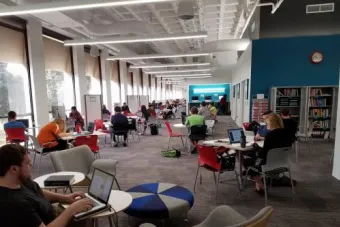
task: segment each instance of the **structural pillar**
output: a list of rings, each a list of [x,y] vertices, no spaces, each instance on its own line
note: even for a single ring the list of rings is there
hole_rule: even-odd
[[[76,100],[76,104],[77,108],[80,113],[85,114],[85,99],[84,95],[87,93],[87,89],[86,84],[87,84],[85,74],[86,76],[85,67],[85,57],[84,46],[75,46],[73,47],[72,48],[73,60],[74,70],[75,86]]]
[[[103,94],[102,101],[103,99],[103,104],[105,104],[108,110],[112,110],[113,109],[113,105],[111,87],[111,82],[112,66],[110,65],[110,61],[105,60],[108,58],[109,54],[107,50],[105,49],[103,50],[102,51],[100,57],[101,70],[102,82],[103,90]]]
[[[125,101],[126,103],[127,89],[127,75],[127,65],[125,61],[119,61],[120,76],[121,90],[121,103],[122,105]]]
[[[27,21],[27,41],[29,58],[30,76],[32,90],[33,104],[34,121],[33,124],[37,126],[43,126],[49,122],[49,112],[50,110],[48,106],[47,90],[45,72],[44,46],[43,41],[42,31],[42,27],[41,22],[30,17]]]
[[[340,180],[340,134],[338,130],[335,136],[335,144],[333,158],[332,156],[333,162],[333,169],[332,174],[336,179]],[[340,130],[340,106],[338,102],[337,109],[337,113],[336,128],[339,128]],[[340,92],[338,92],[338,100],[340,100]]]

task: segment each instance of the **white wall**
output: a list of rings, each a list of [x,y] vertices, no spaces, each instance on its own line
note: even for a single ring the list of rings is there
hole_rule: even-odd
[[[231,92],[231,108],[232,118],[237,121],[239,125],[243,122],[249,122],[250,100],[251,68],[252,45],[250,44],[248,47],[239,59],[236,65],[232,71],[232,87],[236,84],[241,83],[241,98],[237,100],[235,94],[235,98],[232,97],[233,92],[232,94]],[[244,84],[240,82],[247,80],[248,78],[249,80],[249,85],[248,100],[245,100],[246,96],[244,90],[244,98],[242,99],[244,87],[243,86]]]
[[[333,169],[332,174],[336,179],[340,180],[340,135],[339,130],[336,131],[335,140],[334,154],[333,163]],[[340,128],[340,106],[338,103],[337,108],[336,128]],[[340,92],[338,92],[338,100],[340,100]]]

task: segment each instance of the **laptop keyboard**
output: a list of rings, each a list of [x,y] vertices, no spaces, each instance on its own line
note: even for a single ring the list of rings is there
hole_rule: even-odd
[[[86,198],[92,201],[93,205],[93,206],[90,210],[78,213],[75,215],[73,215],[77,218],[81,217],[86,214],[91,212],[92,211],[96,210],[103,206],[105,204],[100,203],[94,199],[89,196],[86,195]]]

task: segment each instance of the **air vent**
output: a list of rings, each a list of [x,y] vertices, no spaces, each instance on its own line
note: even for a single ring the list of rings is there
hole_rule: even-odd
[[[325,13],[334,12],[335,7],[334,5],[336,4],[332,3],[327,3],[323,4],[319,4],[307,5],[306,8],[306,14],[319,13]]]

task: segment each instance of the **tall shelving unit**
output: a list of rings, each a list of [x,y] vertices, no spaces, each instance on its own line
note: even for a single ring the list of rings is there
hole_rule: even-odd
[[[265,122],[264,121],[262,115],[262,114],[268,110],[268,99],[253,99],[252,102],[253,103],[252,108],[252,120],[261,123]]]
[[[333,86],[313,86],[309,87],[306,86],[302,87],[275,87],[271,88],[270,109],[279,114],[280,110],[285,107],[289,108],[292,118],[296,120],[299,124],[299,133],[307,133],[310,125],[314,122],[314,127],[312,135],[315,138],[333,139],[335,135],[336,116],[337,106],[338,88]]]
[[[312,135],[315,138],[323,138],[327,139],[330,138],[334,138],[335,132],[336,117],[337,105],[337,88],[333,87],[309,87],[308,106],[308,125],[314,123],[314,127]]]

